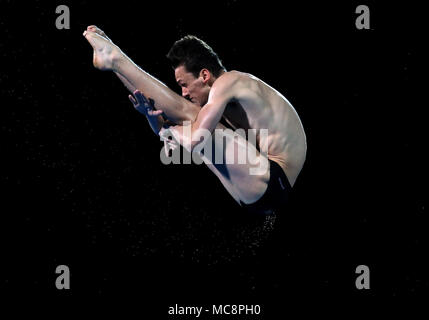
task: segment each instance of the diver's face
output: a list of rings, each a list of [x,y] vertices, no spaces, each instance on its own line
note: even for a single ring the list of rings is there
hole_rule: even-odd
[[[193,73],[187,71],[185,66],[181,65],[175,69],[175,77],[178,84],[182,89],[182,96],[187,99],[201,107],[207,103],[208,97],[210,90],[210,86],[208,86],[208,81],[206,78],[204,68],[197,79]]]

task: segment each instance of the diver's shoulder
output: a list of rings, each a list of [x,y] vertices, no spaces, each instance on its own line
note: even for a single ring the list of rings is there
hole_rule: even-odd
[[[253,82],[260,82],[260,79],[249,73],[239,71],[235,70],[231,70],[224,73],[219,79],[223,78],[222,82],[223,81],[231,83],[249,84]]]
[[[225,72],[225,74],[229,74],[230,77],[233,77],[242,79],[257,80],[258,78],[253,75],[249,73],[244,72],[235,70],[230,70],[232,71]]]

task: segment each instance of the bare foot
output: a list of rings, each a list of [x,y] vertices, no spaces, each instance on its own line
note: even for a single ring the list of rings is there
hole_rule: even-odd
[[[83,34],[88,41],[94,49],[93,59],[93,63],[95,67],[101,70],[111,70],[115,69],[115,65],[122,56],[123,55],[120,49],[115,45],[109,39],[102,36],[98,33],[90,31],[85,31]]]
[[[112,42],[107,36],[104,31],[97,27],[98,26],[92,25],[87,27],[87,31],[93,32],[98,34],[105,38],[111,42]]]

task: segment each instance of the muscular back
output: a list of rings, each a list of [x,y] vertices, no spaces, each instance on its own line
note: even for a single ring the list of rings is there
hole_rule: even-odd
[[[235,99],[230,102],[225,109],[224,116],[226,120],[235,128],[250,129],[256,129],[257,133],[261,129],[268,129],[268,136],[257,136],[257,147],[263,152],[267,152],[268,158],[278,163],[284,170],[292,186],[293,185],[304,163],[306,154],[306,138],[304,130],[298,114],[288,100],[276,90],[252,75],[232,70],[229,74],[237,78],[237,85],[234,93]],[[222,76],[217,80],[222,82]]]

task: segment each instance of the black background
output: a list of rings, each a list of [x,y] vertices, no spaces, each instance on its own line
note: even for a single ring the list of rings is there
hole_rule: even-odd
[[[152,310],[155,319],[166,318],[167,307],[176,303],[187,305],[221,303],[260,303],[268,319],[292,298],[331,297],[338,299],[367,299],[424,294],[429,289],[426,239],[427,223],[424,194],[425,171],[423,154],[427,144],[423,132],[426,77],[419,77],[423,55],[423,40],[427,35],[422,9],[411,3],[382,5],[366,2],[371,11],[371,30],[357,30],[355,25],[357,1],[344,4],[329,2],[252,2],[245,1],[156,3],[121,1],[115,4],[80,1],[20,3],[16,1],[1,1],[2,38],[0,42],[1,61],[2,211],[1,218],[3,267],[0,286],[5,292],[27,293],[34,298],[46,295],[59,301],[67,301],[75,297],[137,297],[141,306]],[[210,44],[228,68],[252,73],[283,93],[298,111],[307,134],[308,144],[307,160],[295,187],[295,198],[267,245],[256,258],[229,258],[227,235],[236,230],[229,224],[239,225],[237,206],[214,176],[203,165],[163,165],[159,160],[161,143],[128,101],[126,89],[112,73],[98,71],[92,67],[92,49],[81,34],[90,23],[100,26],[117,45],[140,66],[179,93],[165,55],[174,41],[187,34],[197,35]],[[69,266],[71,273],[71,291],[55,289],[55,267],[61,264]],[[371,269],[371,289],[359,291],[355,288],[356,266],[364,264]],[[57,30],[55,7],[61,4],[69,5],[71,15],[71,30]]]

